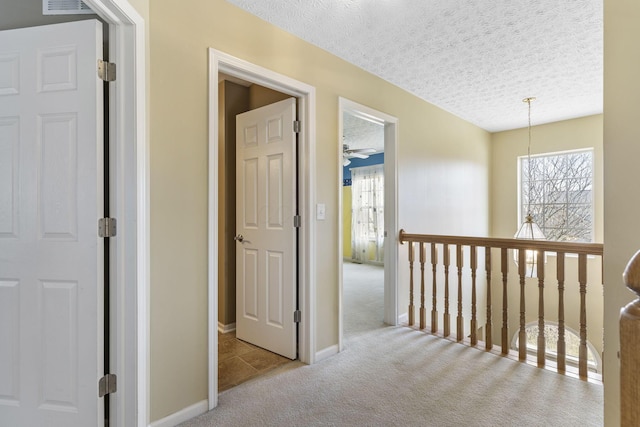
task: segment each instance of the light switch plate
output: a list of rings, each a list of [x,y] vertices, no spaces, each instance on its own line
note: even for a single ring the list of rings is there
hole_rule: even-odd
[[[325,204],[321,203],[318,203],[316,207],[316,216],[317,220],[325,220],[326,214],[326,208]]]

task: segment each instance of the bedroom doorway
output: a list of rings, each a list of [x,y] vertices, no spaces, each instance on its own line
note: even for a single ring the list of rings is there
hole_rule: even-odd
[[[379,277],[384,281],[383,304],[378,317],[386,324],[397,325],[397,232],[396,163],[397,119],[386,114],[340,97],[339,104],[339,172],[341,215],[339,223],[339,296],[340,300],[339,351],[344,347],[345,316],[355,313],[344,313],[345,303],[353,271],[359,265],[367,266],[369,270],[378,270],[378,274],[371,277]]]

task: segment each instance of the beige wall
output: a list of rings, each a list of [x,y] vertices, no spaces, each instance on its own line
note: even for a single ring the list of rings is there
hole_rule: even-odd
[[[528,133],[526,128],[492,134],[491,143],[492,150],[491,159],[491,236],[509,238],[513,237],[519,227],[517,207],[517,157],[527,155]],[[594,148],[594,202],[595,242],[603,242],[603,115],[591,116],[532,127],[531,155],[587,148]],[[526,119],[526,105],[523,104],[524,119]]]
[[[235,160],[236,140],[236,115],[250,110],[250,88],[227,81],[221,81],[219,85],[219,129],[218,141],[225,141],[219,144],[218,151],[218,195],[219,199],[218,224],[218,320],[220,325],[229,326],[235,323],[236,313],[236,251],[236,243],[234,239],[236,232],[236,190],[235,186],[236,164]]]
[[[400,141],[399,154],[399,222],[399,227],[410,233],[457,235],[489,237],[489,147],[490,135],[475,128],[461,120],[456,124],[454,119],[446,117],[444,112],[430,115],[428,122],[407,111],[407,119],[399,124],[402,130],[408,121],[415,124],[424,123],[424,128]],[[400,315],[406,314],[409,301],[409,274],[407,244],[399,247],[398,295]],[[465,278],[463,289],[468,293],[462,296],[464,301],[470,301],[471,282]],[[465,319],[471,319],[470,305],[464,303],[463,314]],[[478,302],[485,298],[483,286],[478,282]],[[478,313],[479,324],[483,323],[483,313]],[[457,299],[457,293],[452,290],[451,301]]]
[[[250,95],[250,109],[254,109],[274,103],[285,99],[290,98],[290,96],[259,85],[254,84],[249,87]]]
[[[207,287],[207,113],[207,48],[212,47],[315,86],[317,91],[316,200],[327,205],[327,220],[318,222],[316,233],[317,272],[316,309],[316,351],[335,345],[338,338],[338,222],[338,151],[338,97],[342,96],[399,118],[399,221],[401,226],[416,232],[457,232],[485,235],[488,229],[488,184],[489,138],[488,133],[408,94],[389,84],[234,7],[222,0],[190,0],[181,2],[159,1],[150,3],[151,111],[151,365],[151,420],[157,420],[207,397]],[[446,213],[452,206],[457,209],[455,216]]]
[[[128,1],[133,7],[141,16],[144,19],[145,23],[148,23],[149,17],[149,0],[128,0]]]
[[[528,132],[526,128],[492,134],[491,187],[491,236],[512,238],[519,226],[517,219],[517,157],[527,155]],[[588,148],[592,148],[594,157],[594,228],[596,242],[603,242],[603,115],[580,118],[532,127],[532,154],[536,154]],[[587,337],[598,352],[602,352],[603,309],[601,259],[588,259],[587,314]],[[565,287],[565,325],[579,332],[579,295],[576,258],[567,258],[565,265],[566,270]],[[555,280],[556,256],[549,255],[545,267],[547,273],[545,292],[545,320],[558,322],[558,294]],[[509,272],[509,340],[519,330],[519,280],[515,264],[510,259]],[[538,315],[538,292],[537,279],[527,279],[525,296],[526,306],[526,323],[537,321]],[[501,325],[502,287],[495,282],[492,297],[494,312],[493,335],[499,343]],[[494,266],[494,277],[500,278],[500,266],[497,262]],[[526,115],[526,104],[522,111]]]
[[[633,0],[605,0],[604,5],[604,52],[604,179],[605,187],[604,210],[605,259],[604,263],[605,287],[604,293],[605,313],[604,321],[606,350],[605,355],[606,376],[605,395],[605,424],[609,426],[619,426],[619,361],[616,354],[619,349],[619,333],[618,320],[620,308],[632,299],[632,294],[622,285],[621,276],[628,259],[640,248],[640,223],[637,216],[640,211],[640,193],[637,186],[640,181],[640,169],[637,164],[640,157],[640,127],[638,121],[640,114],[640,78],[640,51],[637,47],[637,42],[640,38],[640,3]]]

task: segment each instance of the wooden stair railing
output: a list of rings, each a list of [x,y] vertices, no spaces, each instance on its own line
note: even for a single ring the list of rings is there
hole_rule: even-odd
[[[640,426],[640,250],[631,259],[627,265],[623,275],[623,279],[627,287],[636,294],[637,298],[622,309],[620,316],[620,378],[621,426]]]
[[[492,275],[493,271],[491,252],[493,248],[500,251],[500,269],[502,284],[502,320],[500,354],[510,355],[509,340],[508,295],[509,291],[508,266],[511,261],[508,250],[518,250],[519,306],[518,348],[517,357],[519,361],[527,361],[526,305],[525,296],[526,279],[525,262],[526,251],[537,251],[537,277],[538,299],[537,322],[538,329],[536,362],[539,367],[545,367],[547,363],[545,328],[545,267],[545,254],[553,252],[557,255],[556,279],[558,296],[558,311],[557,315],[558,331],[556,370],[561,373],[567,373],[567,361],[565,335],[565,262],[566,254],[578,255],[579,325],[578,376],[588,380],[587,321],[586,299],[587,285],[587,256],[603,256],[603,245],[596,243],[575,243],[513,239],[411,234],[401,230],[399,236],[400,244],[408,243],[409,272],[410,276],[409,316],[408,321],[410,327],[414,325],[414,277],[415,244],[418,245],[420,268],[420,307],[419,330],[427,328],[426,319],[425,294],[427,290],[425,271],[427,244],[430,248],[432,269],[431,290],[431,333],[438,333],[437,268],[439,258],[441,258],[444,272],[444,292],[442,324],[442,337],[450,337],[449,286],[449,267],[453,264],[457,270],[457,306],[455,342],[465,341],[464,332],[463,304],[470,304],[471,319],[469,325],[468,344],[475,347],[484,338],[484,350],[493,351]],[[484,337],[478,337],[477,300],[478,284],[478,248],[484,249],[484,267],[486,275],[486,323],[484,327]],[[463,302],[463,272],[465,247],[469,248],[468,253],[471,285],[469,302]],[[633,312],[637,317],[636,331],[640,337],[640,298]],[[635,274],[637,292],[640,296],[640,255],[638,255],[638,270]],[[455,260],[451,260],[450,247],[454,247]],[[635,348],[634,355],[640,353],[640,341]],[[634,384],[636,391],[640,396],[640,388]],[[640,380],[640,367],[637,371]]]

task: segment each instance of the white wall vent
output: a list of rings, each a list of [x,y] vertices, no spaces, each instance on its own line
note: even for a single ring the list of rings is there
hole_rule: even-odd
[[[93,10],[81,0],[43,0],[43,15],[63,15],[86,14],[94,14]]]

